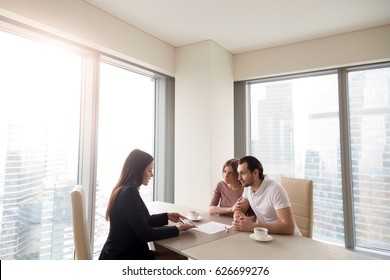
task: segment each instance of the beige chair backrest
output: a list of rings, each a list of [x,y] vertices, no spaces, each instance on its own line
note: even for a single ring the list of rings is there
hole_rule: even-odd
[[[71,192],[72,213],[73,231],[73,235],[75,250],[75,255],[77,260],[91,260],[92,258],[90,240],[89,236],[89,232],[86,220],[85,209],[84,204],[85,202],[84,197],[84,193],[83,189],[81,185],[76,185]]]
[[[281,184],[286,190],[288,194],[292,207],[296,223],[300,230],[302,235],[309,238],[312,238],[313,224],[313,181],[311,180],[292,178],[285,177],[281,177]]]

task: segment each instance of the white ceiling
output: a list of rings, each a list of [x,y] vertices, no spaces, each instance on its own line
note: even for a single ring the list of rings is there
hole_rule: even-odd
[[[233,54],[320,38],[343,33],[390,24],[390,0],[83,0],[121,19],[151,35],[175,47],[181,46],[206,40],[212,40]]]

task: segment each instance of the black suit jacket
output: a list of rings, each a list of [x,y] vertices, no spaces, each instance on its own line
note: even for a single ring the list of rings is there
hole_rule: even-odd
[[[165,213],[150,215],[148,210],[140,195],[137,187],[130,186],[122,188],[115,199],[110,216],[110,229],[108,237],[102,250],[99,259],[108,259],[112,260],[121,259],[154,259],[154,253],[148,249],[147,242],[173,237],[179,235],[179,229],[175,226],[164,226],[168,224],[168,215]]]

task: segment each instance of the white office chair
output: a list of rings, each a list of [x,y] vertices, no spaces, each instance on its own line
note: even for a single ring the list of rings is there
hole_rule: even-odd
[[[313,181],[311,180],[293,178],[281,177],[281,184],[286,190],[288,194],[292,207],[296,223],[301,232],[302,236],[312,238],[313,224]]]
[[[75,256],[77,260],[90,260],[92,259],[90,239],[86,219],[84,203],[85,203],[83,189],[81,185],[76,185],[71,192],[72,213],[73,231],[73,235],[75,251]]]

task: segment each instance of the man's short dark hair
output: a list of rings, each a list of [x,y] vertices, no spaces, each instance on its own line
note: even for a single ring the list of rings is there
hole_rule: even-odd
[[[242,157],[239,161],[239,164],[247,163],[247,168],[253,173],[255,169],[258,169],[259,173],[259,177],[262,181],[264,179],[263,168],[263,167],[260,161],[256,158],[252,156],[244,156],[246,157]]]

